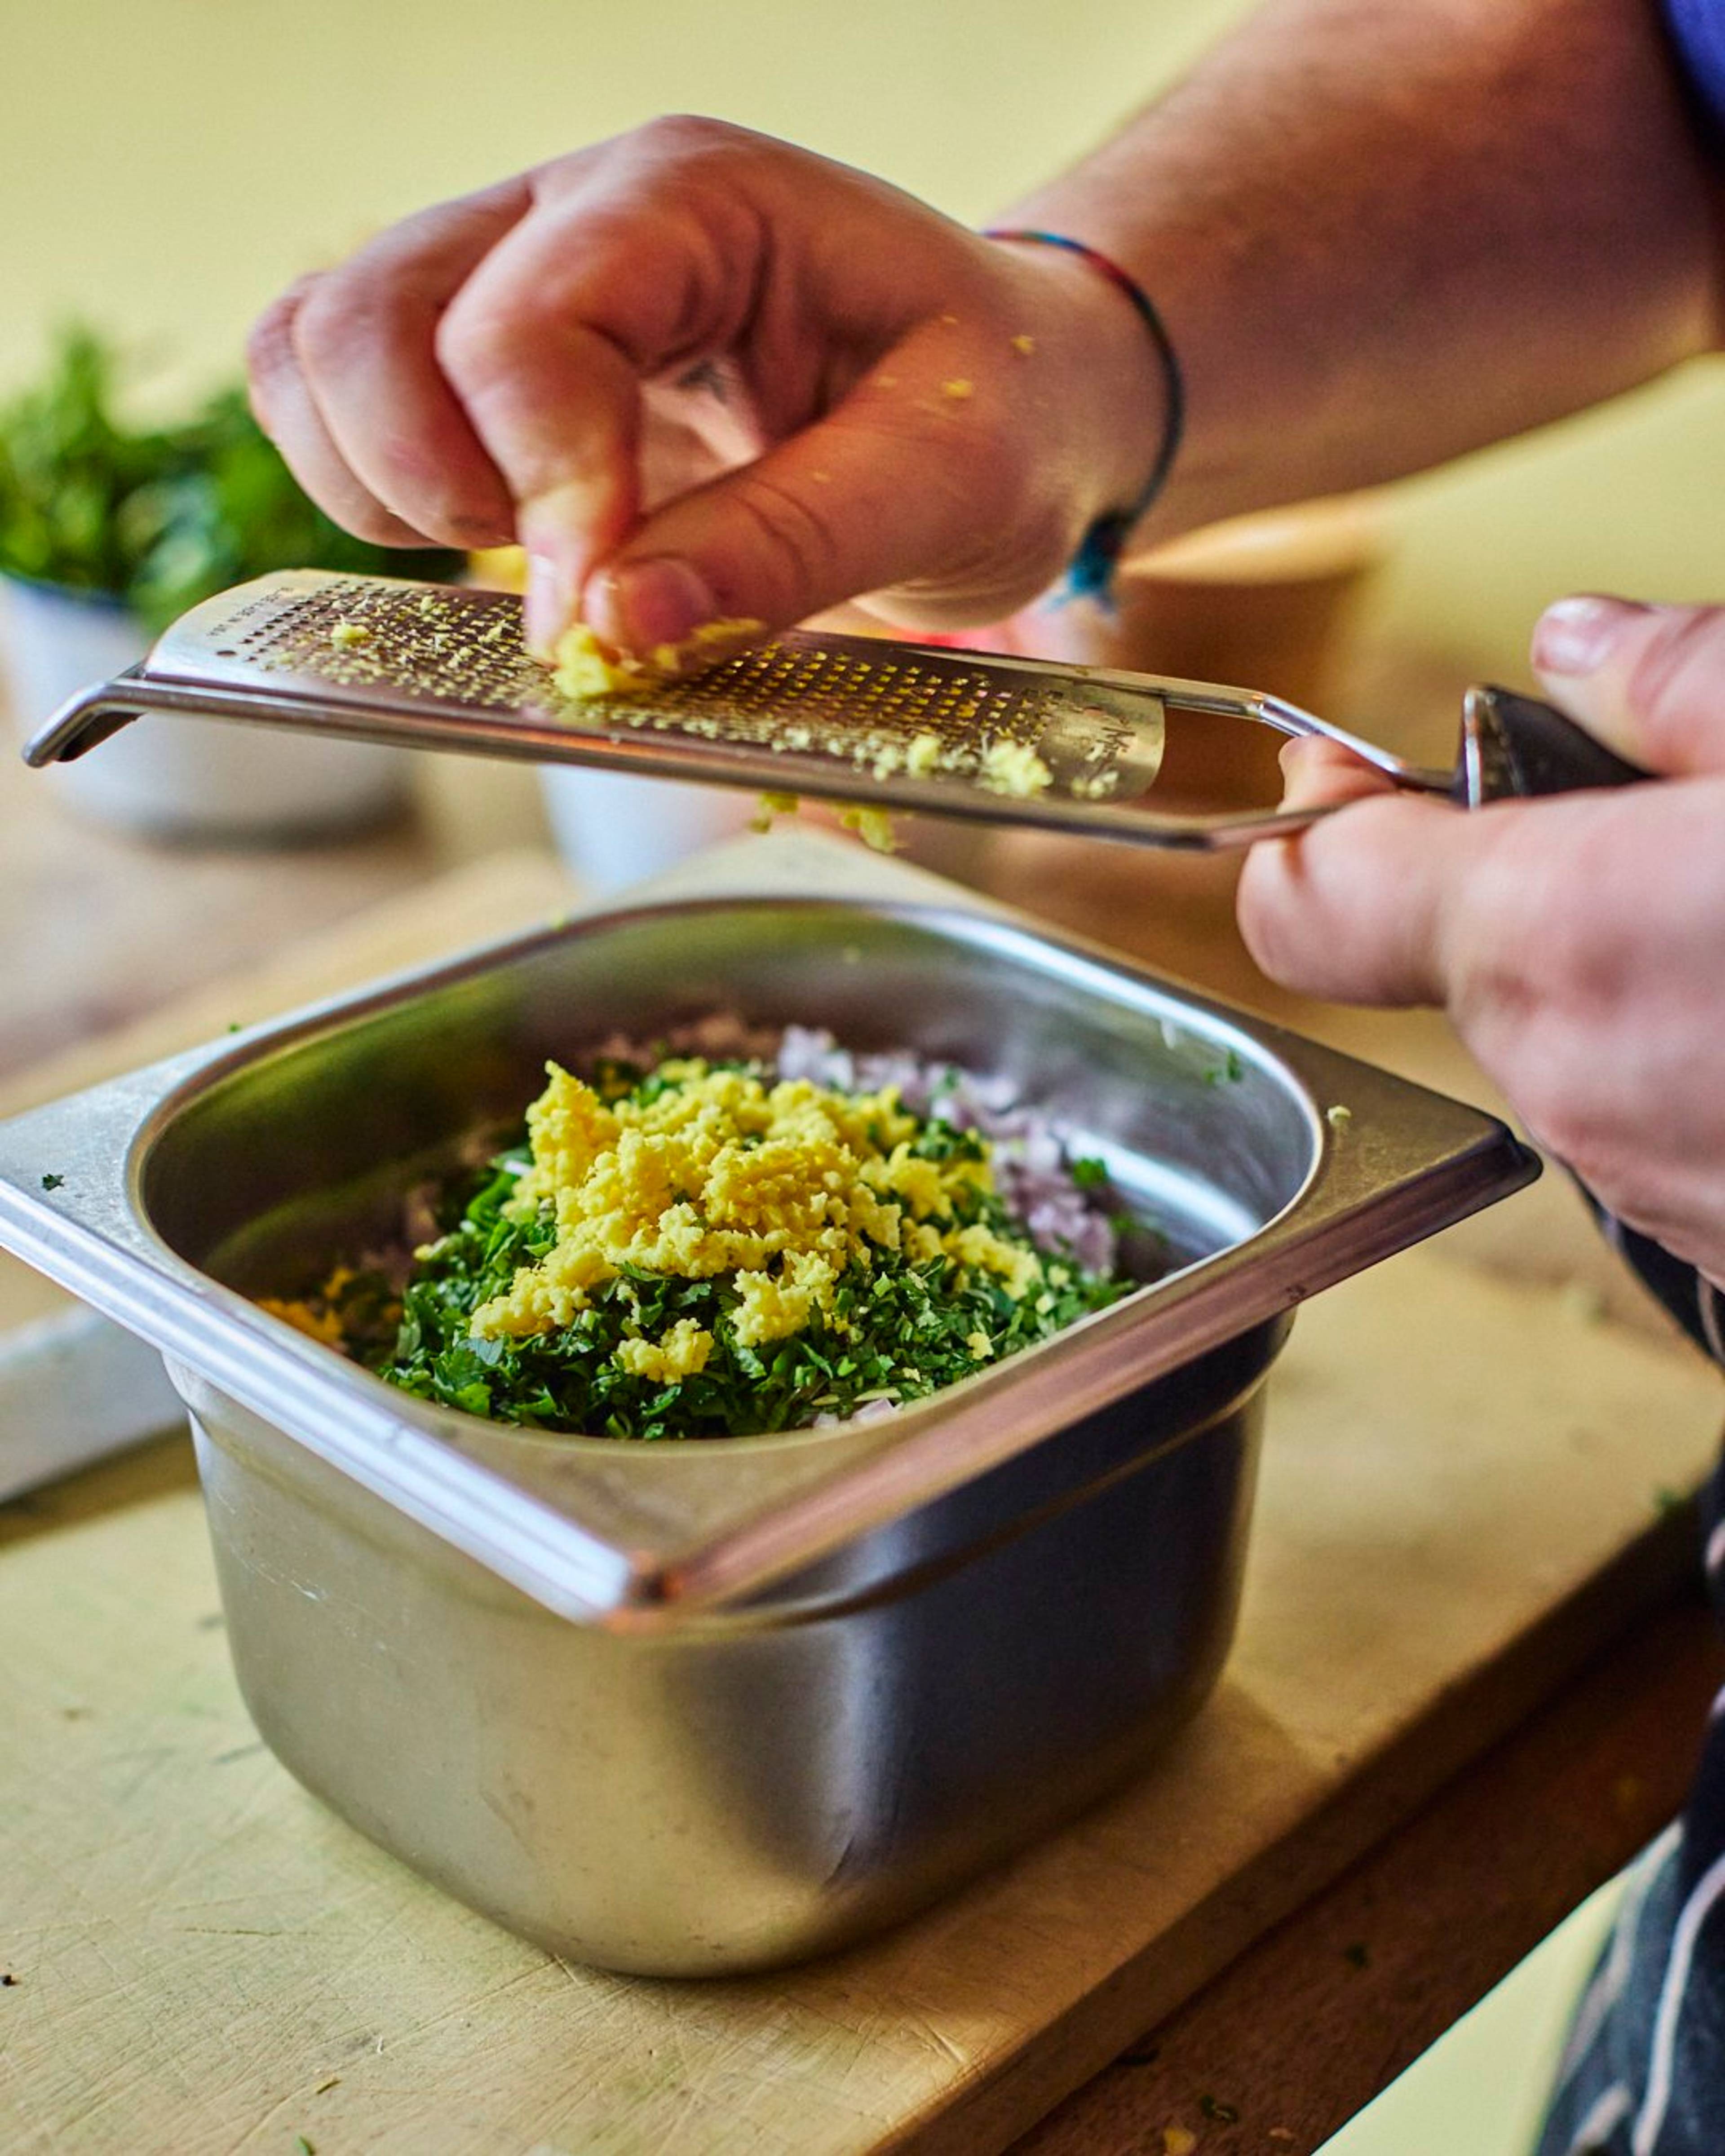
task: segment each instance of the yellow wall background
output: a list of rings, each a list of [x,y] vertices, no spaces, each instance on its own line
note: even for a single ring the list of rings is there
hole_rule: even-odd
[[[48,324],[69,311],[90,316],[151,357],[168,390],[234,371],[246,322],[279,285],[400,213],[665,110],[705,110],[791,137],[879,172],[965,218],[980,218],[1055,164],[1076,154],[1248,8],[1244,0],[521,0],[486,8],[460,0],[0,0],[0,391],[35,368]],[[1396,497],[1397,552],[1373,601],[1378,624],[1503,675],[1518,670],[1527,622],[1547,598],[1574,587],[1618,588],[1660,598],[1725,597],[1725,367],[1707,363],[1610,408],[1415,483]]]

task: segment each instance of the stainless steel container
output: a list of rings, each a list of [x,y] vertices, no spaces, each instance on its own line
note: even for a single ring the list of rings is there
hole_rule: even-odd
[[[301,1780],[369,1835],[500,1922],[573,1958],[636,1972],[692,1974],[766,1967],[829,1948],[904,1913],[1088,1800],[1141,1761],[1202,1702],[1224,1657],[1236,1609],[1266,1376],[1296,1300],[1530,1180],[1534,1160],[1493,1120],[1070,944],[919,872],[798,834],[691,863],[624,911],[591,915],[191,1054],[0,1127],[0,1240],[159,1346],[192,1412],[235,1666],[259,1732]],[[1080,1131],[1169,1245],[1169,1275],[1050,1342],[879,1423],[724,1443],[621,1444],[511,1430],[406,1398],[268,1317],[244,1294],[359,1234],[480,1116],[519,1113],[549,1055],[720,1008],[761,1023],[822,1023],[858,1047],[906,1046],[1009,1076]]]

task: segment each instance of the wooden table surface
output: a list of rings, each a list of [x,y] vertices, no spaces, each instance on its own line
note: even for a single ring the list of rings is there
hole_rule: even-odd
[[[1312,2147],[1361,2106],[1656,1829],[1679,1800],[1722,1659],[1702,1605],[1685,1601],[1647,1617],[1497,1749],[1463,1772],[1414,1819],[1018,2143],[1019,2156],[1115,2156],[1163,2148],[1163,2128],[1190,2114],[1194,2090],[1210,2092],[1240,2118],[1205,2126],[1205,2152]],[[264,963],[297,937],[456,864],[543,834],[531,774],[457,759],[426,766],[417,819],[369,838],[289,852],[158,850],[77,824],[59,809],[41,780],[0,754],[0,1074],[20,1070],[208,982]],[[1047,917],[1283,1016],[1355,1053],[1488,1104],[1491,1091],[1435,1016],[1323,1012],[1291,1004],[1254,973],[1231,932],[1222,880],[1213,868],[1025,837],[994,842],[982,880]],[[1599,1250],[1562,1178],[1548,1177],[1536,1192],[1453,1233],[1445,1250],[1519,1277],[1573,1281],[1627,1322],[1660,1333],[1665,1327]],[[1430,757],[1445,752],[1454,709],[1452,674],[1401,665],[1382,672],[1386,701],[1411,716],[1399,745]]]

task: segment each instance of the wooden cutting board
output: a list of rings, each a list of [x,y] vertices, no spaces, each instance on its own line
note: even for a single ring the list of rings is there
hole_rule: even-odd
[[[1717,1376],[1680,1348],[1594,1319],[1577,1298],[1462,1266],[1435,1248],[1408,1254],[1309,1306],[1276,1374],[1241,1638],[1215,1699],[1154,1771],[1102,1809],[877,1943],[788,1975],[698,1985],[617,1979],[560,1964],[459,1907],[322,1811],[259,1745],[231,1681],[188,1447],[172,1439],[0,1512],[0,2145],[11,2151],[317,2152],[317,2156],[685,2156],[996,2150],[1310,1893],[1518,1717],[1692,1562],[1690,1520],[1671,1505],[1709,1466],[1722,1409]],[[465,874],[6,1089],[8,1111],[249,1019],[555,911],[567,897],[548,862],[515,856]],[[0,1276],[0,1326],[46,1305],[16,1270]]]

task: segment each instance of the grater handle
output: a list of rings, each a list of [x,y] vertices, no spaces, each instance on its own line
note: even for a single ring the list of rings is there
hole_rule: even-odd
[[[1656,775],[1620,757],[1552,706],[1499,687],[1482,686],[1470,689],[1464,703],[1461,751],[1450,796],[1470,808],[1502,799],[1538,797],[1585,789],[1617,787],[1649,780]]]
[[[149,706],[151,697],[134,668],[108,681],[82,689],[64,702],[27,742],[23,752],[23,761],[33,768],[74,761],[115,736]]]

